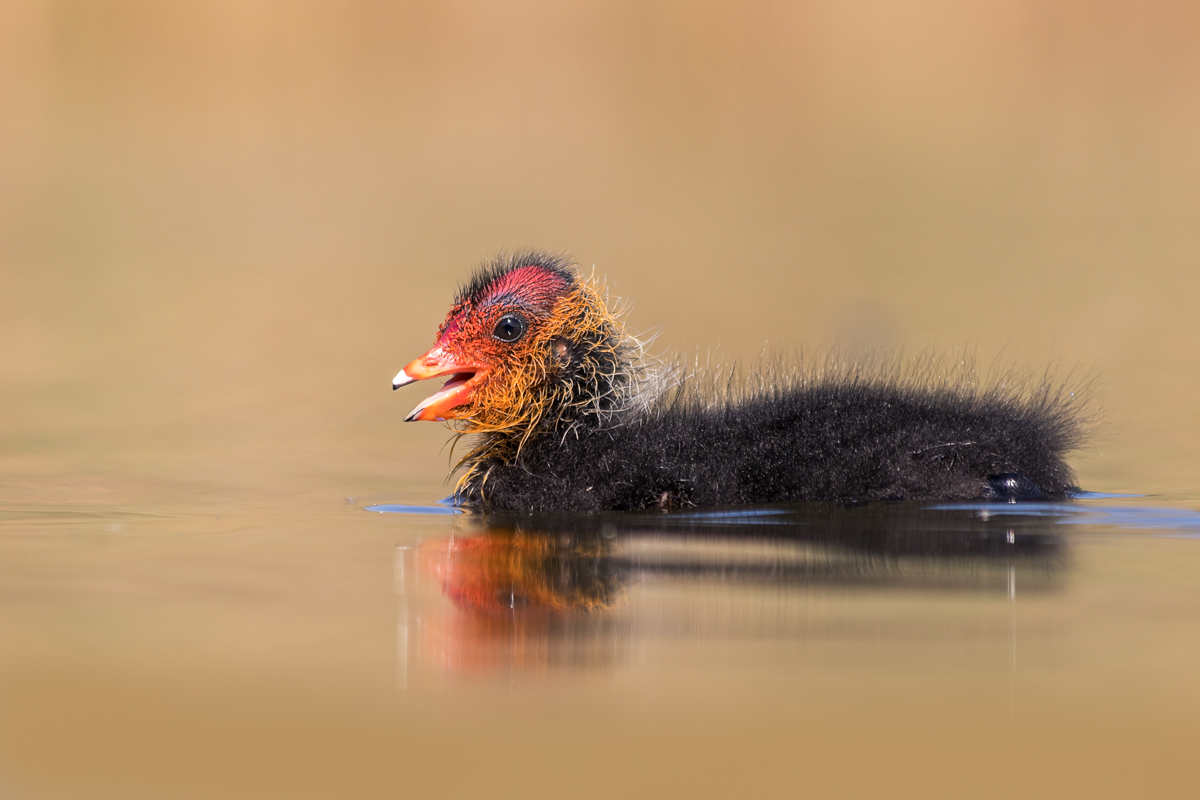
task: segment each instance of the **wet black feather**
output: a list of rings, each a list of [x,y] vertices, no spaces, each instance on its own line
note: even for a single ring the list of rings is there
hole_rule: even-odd
[[[1085,423],[1080,402],[1060,385],[1048,383],[1030,392],[976,389],[960,385],[868,378],[846,374],[750,393],[749,397],[706,400],[703,392],[683,387],[645,411],[629,411],[605,427],[580,427],[530,438],[515,461],[480,464],[479,479],[465,486],[462,500],[494,510],[624,510],[807,501],[954,500],[993,499],[1005,495],[1005,484],[1030,487],[1021,497],[1062,497],[1075,489],[1074,476],[1063,457],[1083,441]]]

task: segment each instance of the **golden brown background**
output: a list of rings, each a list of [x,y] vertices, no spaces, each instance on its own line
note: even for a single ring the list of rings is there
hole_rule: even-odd
[[[864,331],[913,349],[977,347],[984,362],[997,349],[1035,367],[1053,356],[1098,374],[1095,395],[1108,413],[1098,445],[1078,461],[1087,488],[1180,491],[1197,485],[1200,234],[1200,9],[1188,2],[752,3],[9,2],[0,11],[0,252],[6,457],[62,457],[82,471],[182,474],[259,457],[266,476],[286,457],[404,462],[427,459],[442,433],[398,424],[415,399],[386,392],[389,376],[429,342],[458,280],[495,251],[530,246],[567,252],[637,306],[631,321],[676,349],[752,359],[765,347],[815,346]]]
[[[427,347],[459,280],[497,250],[534,247],[566,252],[636,306],[630,322],[675,350],[733,360],[857,339],[1002,359],[1038,369],[1049,361],[1090,374],[1102,420],[1095,444],[1074,461],[1085,489],[1147,493],[1194,507],[1200,482],[1200,322],[1200,4],[1165,0],[726,2],[37,1],[4,0],[0,23],[0,497],[13,508],[55,510],[53,518],[5,556],[7,666],[7,770],[43,776],[81,762],[81,785],[143,786],[152,795],[185,773],[204,797],[213,775],[172,750],[135,781],[130,752],[155,742],[156,725],[194,727],[210,745],[228,725],[250,738],[287,740],[287,713],[239,723],[161,710],[136,675],[158,674],[164,696],[200,705],[164,654],[243,688],[284,682],[266,664],[304,664],[305,676],[344,676],[345,649],[274,624],[291,610],[246,616],[220,598],[253,591],[252,573],[315,590],[303,606],[343,636],[374,562],[339,563],[371,537],[366,514],[346,514],[343,498],[428,502],[446,492],[443,429],[399,422],[423,394],[389,391],[390,376]],[[108,526],[120,514],[161,514],[162,537],[96,544],[62,520],[68,508]],[[120,738],[102,725],[92,730],[67,711],[89,701],[136,720],[126,756],[77,761]],[[47,643],[47,627],[95,624],[90,591],[117,605],[103,645]],[[196,627],[169,644],[145,644],[169,627],[141,603],[179,609]],[[1078,738],[1090,729],[1075,709],[1041,730]],[[43,588],[62,578],[81,593],[28,610]],[[410,784],[372,774],[346,797]],[[949,699],[928,725],[945,735],[959,720]],[[879,737],[908,712],[893,706],[887,718],[861,718]],[[319,779],[299,778],[282,796],[325,791]],[[41,739],[17,736],[19,725],[54,719]],[[272,796],[268,779],[245,778],[247,796]],[[388,604],[361,624],[392,625]],[[361,530],[365,540],[346,545],[332,530]],[[53,749],[54,729],[75,744]],[[374,728],[356,733],[370,752]]]

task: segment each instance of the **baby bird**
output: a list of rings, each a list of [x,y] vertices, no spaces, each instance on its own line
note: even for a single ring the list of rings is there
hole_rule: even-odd
[[[1065,497],[1077,488],[1064,456],[1083,441],[1080,403],[1058,385],[1045,384],[1028,392],[845,371],[781,376],[755,389],[704,392],[691,380],[664,378],[648,367],[639,342],[628,334],[593,282],[583,279],[566,260],[539,252],[499,258],[481,268],[459,292],[430,349],[396,374],[393,389],[431,378],[448,378],[442,389],[421,402],[405,420],[455,421],[459,435],[474,434],[454,496],[459,504],[492,511],[642,510],[810,501],[854,502],[888,500],[958,501],[988,499],[1016,500]]]

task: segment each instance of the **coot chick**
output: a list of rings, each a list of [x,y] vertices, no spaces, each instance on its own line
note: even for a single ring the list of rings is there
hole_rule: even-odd
[[[499,258],[481,268],[459,292],[430,349],[395,376],[393,388],[436,377],[449,377],[443,388],[419,404],[405,420],[455,420],[460,435],[474,434],[454,496],[461,504],[494,511],[609,510],[664,509],[806,501],[832,501],[1030,499],[1063,497],[1076,488],[1065,455],[1081,443],[1084,426],[1075,396],[1049,380],[1029,390],[978,389],[967,380],[941,380],[851,369],[774,376],[757,388],[705,390],[693,379],[670,378],[647,366],[640,343],[626,331],[593,282],[582,278],[566,260],[539,252]]]

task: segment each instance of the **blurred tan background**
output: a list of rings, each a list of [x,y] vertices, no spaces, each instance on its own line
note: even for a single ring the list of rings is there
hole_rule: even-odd
[[[390,376],[429,344],[457,283],[496,250],[531,246],[567,252],[634,304],[634,328],[662,327],[662,344],[731,359],[861,337],[956,352],[967,346],[1038,368],[1049,359],[1091,370],[1105,418],[1098,443],[1077,460],[1084,487],[1195,498],[1200,450],[1200,332],[1194,315],[1200,276],[1200,5],[1167,1],[645,2],[58,2],[7,0],[0,8],[0,440],[4,489],[10,499],[183,504],[364,493],[426,500],[444,489],[443,429],[399,423],[420,393],[390,392]]]
[[[394,797],[400,793],[506,796],[538,779],[558,793],[794,796],[798,780],[818,796],[913,796],[1190,796],[1199,705],[1196,542],[1093,527],[1074,535],[1063,593],[972,594],[809,586],[740,593],[722,584],[665,583],[629,608],[653,619],[661,596],[690,612],[689,633],[628,642],[638,659],[539,684],[537,676],[423,693],[397,689],[409,618],[395,549],[459,531],[443,517],[364,514],[367,501],[427,503],[448,492],[444,428],[400,422],[424,394],[389,389],[395,371],[428,347],[459,280],[502,247],[565,250],[635,306],[631,323],[678,351],[734,360],[846,341],[882,341],[911,353],[925,348],[1092,374],[1103,421],[1095,445],[1075,460],[1084,488],[1154,494],[1145,505],[1198,505],[1200,480],[1200,3],[1159,0],[877,0],[812,2],[383,2],[379,0],[3,0],[0,4],[0,523],[0,794],[27,797]],[[757,637],[755,623],[793,615],[806,622],[792,638]],[[728,639],[712,634],[711,619],[744,620]]]

